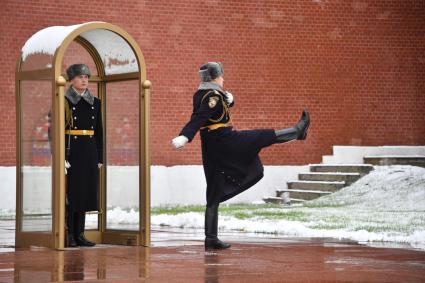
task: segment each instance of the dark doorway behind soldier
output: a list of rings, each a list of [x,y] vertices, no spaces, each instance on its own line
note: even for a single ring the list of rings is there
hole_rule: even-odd
[[[205,249],[224,249],[229,248],[230,244],[220,241],[217,236],[218,224],[218,210],[219,204],[235,196],[249,188],[259,181],[263,176],[263,166],[258,155],[261,149],[277,143],[283,143],[295,140],[306,140],[310,119],[308,111],[303,111],[301,118],[294,127],[279,130],[267,129],[235,131],[230,124],[230,113],[229,108],[234,105],[232,94],[223,90],[223,70],[221,63],[210,62],[201,66],[199,72],[201,80],[200,86],[193,96],[193,112],[189,121],[183,128],[178,136],[172,140],[173,146],[178,149],[184,146],[187,142],[191,142],[195,135],[200,129],[203,165],[207,186],[207,201],[205,215]]]
[[[101,104],[100,100],[92,95],[88,89],[88,82],[90,75],[90,69],[84,64],[73,64],[67,70],[67,74],[71,85],[65,94],[65,138],[67,182],[67,215],[66,219],[68,231],[67,236],[67,246],[73,247],[78,246],[94,246],[95,244],[87,240],[84,235],[86,211],[98,211],[99,185],[99,169],[102,165],[103,161],[103,136],[102,125]]]

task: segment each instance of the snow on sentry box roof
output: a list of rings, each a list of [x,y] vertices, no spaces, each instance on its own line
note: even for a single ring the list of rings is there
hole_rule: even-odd
[[[98,51],[105,66],[105,74],[113,74],[133,72],[138,71],[138,65],[135,54],[127,42],[120,36],[108,30],[93,30],[84,32],[80,35],[90,42]],[[39,31],[30,37],[22,48],[22,60],[25,61],[31,54],[44,54],[53,56],[56,50],[62,43],[65,38],[76,29],[84,25],[92,23],[105,23],[103,22],[89,22],[81,24],[68,26],[54,26],[43,29]],[[108,42],[107,46],[105,46],[104,42]]]
[[[28,56],[34,54],[40,53],[54,56],[53,55],[56,50],[67,36],[76,29],[84,24],[77,24],[79,25],[65,26],[54,26],[48,27],[37,32],[30,37],[26,42],[22,49],[22,60],[25,61]]]

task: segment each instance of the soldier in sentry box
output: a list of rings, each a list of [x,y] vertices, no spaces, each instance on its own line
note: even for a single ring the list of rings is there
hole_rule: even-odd
[[[263,177],[263,166],[258,155],[261,149],[277,143],[283,143],[295,140],[306,140],[310,119],[308,111],[304,110],[299,121],[294,127],[279,130],[267,129],[235,131],[230,123],[230,113],[229,108],[234,106],[233,95],[223,89],[223,68],[220,62],[208,62],[200,67],[199,73],[201,81],[198,89],[193,96],[193,112],[189,121],[183,128],[178,136],[172,140],[172,144],[176,149],[180,149],[188,142],[192,141],[197,132],[200,131],[202,150],[203,165],[207,186],[207,201],[205,215],[205,249],[224,249],[229,248],[230,244],[220,241],[217,236],[218,224],[218,210],[219,204],[233,197],[251,187]]]
[[[88,89],[88,82],[90,75],[90,71],[87,65],[83,64],[76,64],[69,66],[66,72],[71,85],[65,94],[65,141],[66,157],[65,166],[67,174],[67,215],[66,220],[68,233],[67,234],[67,247],[86,246],[95,246],[93,242],[87,240],[84,235],[86,211],[98,211],[99,187],[99,170],[103,162],[103,140],[101,106],[101,101],[92,95]]]

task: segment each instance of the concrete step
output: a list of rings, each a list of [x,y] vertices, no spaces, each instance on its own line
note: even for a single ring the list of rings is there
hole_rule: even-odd
[[[283,189],[281,190],[277,190],[276,192],[278,196],[280,196],[287,191],[290,195],[290,199],[310,200],[318,198],[322,196],[331,194],[333,192],[329,191],[325,191],[307,190],[303,190],[287,189]]]
[[[299,175],[299,179],[305,181],[328,181],[335,182],[333,181],[345,182],[346,186],[350,185],[356,181],[361,177],[359,173],[342,173],[322,172],[313,172],[309,173],[300,173]]]
[[[423,167],[425,168],[425,156],[416,155],[414,156],[393,156],[387,155],[389,156],[365,156],[364,158],[364,162],[375,165],[409,165]]]
[[[373,170],[373,166],[370,164],[343,164],[345,165],[339,164],[316,164],[314,165],[310,165],[310,171],[313,172],[331,172],[352,173],[360,173],[361,175],[365,175],[369,173],[369,172]]]
[[[337,181],[333,182],[329,181],[289,181],[287,183],[288,185],[288,189],[293,190],[299,190],[320,191],[325,191],[334,192],[339,190],[345,186],[346,186],[345,182]]]

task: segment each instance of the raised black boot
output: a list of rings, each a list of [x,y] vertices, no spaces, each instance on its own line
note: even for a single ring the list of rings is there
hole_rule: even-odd
[[[76,218],[79,220],[74,224],[76,224],[75,239],[78,246],[83,246],[90,247],[95,246],[95,243],[92,242],[86,239],[84,235],[85,225],[85,212],[79,212],[77,213],[76,214]]]
[[[298,131],[297,141],[298,140],[305,140],[307,136],[307,132],[310,124],[310,116],[308,111],[306,110],[304,110],[301,117],[299,121],[295,127]]]
[[[307,136],[307,131],[310,123],[310,119],[309,112],[305,110],[304,110],[298,123],[293,127],[275,131],[276,137],[276,143],[283,143],[288,142],[294,140],[305,140]]]
[[[220,241],[217,236],[218,226],[218,205],[214,205],[212,206],[208,206],[206,207],[205,216],[205,250],[216,249],[226,249],[231,247],[231,245],[227,243]]]

